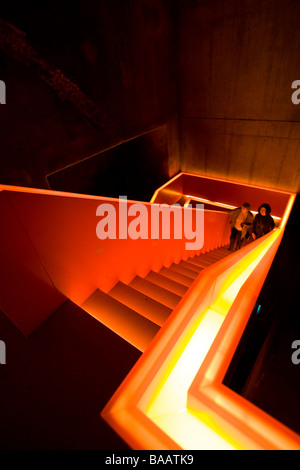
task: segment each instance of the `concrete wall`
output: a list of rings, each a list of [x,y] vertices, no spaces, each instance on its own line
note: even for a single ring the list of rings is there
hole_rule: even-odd
[[[286,0],[223,1],[187,0],[80,0],[72,4],[56,0],[41,2],[33,0],[29,10],[26,0],[15,2],[3,2],[0,6],[0,44],[1,78],[6,84],[6,104],[0,107],[0,125],[2,130],[0,171],[1,183],[47,188],[47,176],[126,141],[156,129],[164,129],[168,152],[153,154],[157,161],[156,167],[164,182],[180,170],[298,192],[300,184],[299,132],[300,105],[292,104],[292,82],[300,78],[298,55],[300,48],[299,22],[300,4]],[[162,182],[137,174],[150,194]]]
[[[180,2],[179,38],[180,106],[182,147],[181,170],[286,190],[299,191],[300,183],[300,106],[292,103],[292,82],[300,78],[299,56],[300,44],[299,24],[300,4],[296,2],[272,0],[234,1],[216,1],[184,0]]]
[[[164,163],[164,181],[169,178],[168,157],[173,174],[178,170],[177,119],[177,81],[175,53],[174,2],[161,0],[98,1],[82,0],[72,3],[55,0],[42,2],[32,1],[29,9],[26,0],[15,2],[2,2],[0,6],[0,46],[1,78],[6,84],[6,105],[0,108],[0,126],[2,130],[0,171],[2,183],[47,188],[46,176],[52,173],[149,131],[164,126],[169,152]],[[154,182],[150,195],[156,188]]]

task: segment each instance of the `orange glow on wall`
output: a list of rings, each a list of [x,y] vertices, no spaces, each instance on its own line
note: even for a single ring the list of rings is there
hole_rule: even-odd
[[[258,192],[259,196],[265,195],[281,221],[279,228],[210,266],[201,272],[151,342],[138,341],[145,323],[128,326],[122,316],[114,318],[108,313],[99,319],[110,328],[115,328],[144,353],[104,409],[101,415],[133,449],[300,449],[299,436],[224,386],[222,381],[258,296],[281,240],[295,197],[285,192],[252,187],[235,183],[229,192],[229,182],[191,175],[180,174],[155,192],[153,201],[172,204],[184,196],[219,201],[226,206],[237,206]],[[96,207],[103,202],[109,202],[118,210],[116,199],[16,187],[0,186],[0,203],[7,224],[2,234],[1,263],[8,266],[0,297],[2,308],[10,319],[26,334],[30,333],[67,298],[80,305],[88,304],[87,311],[97,318],[98,303],[104,304],[98,289],[106,293],[119,281],[127,284],[137,275],[145,276],[150,270],[158,271],[162,267],[227,244],[229,237],[229,217],[226,212],[205,210],[204,247],[197,251],[188,253],[184,246],[186,240],[171,239],[99,240],[96,236]],[[21,308],[25,298],[14,297],[15,287],[22,284],[28,307],[26,316]],[[157,328],[149,324],[149,334],[152,338]],[[23,252],[15,250],[16,242]],[[19,239],[13,238],[16,231]]]
[[[162,203],[171,199],[173,203],[182,200],[186,203],[188,199],[209,201],[217,205],[222,204],[224,208],[238,207],[245,202],[249,202],[253,211],[256,211],[263,202],[267,202],[271,205],[272,211],[271,215],[281,219],[285,211],[291,193],[285,191],[237,182],[234,182],[218,178],[181,172],[169,181],[156,190],[150,202]]]
[[[0,236],[2,240],[0,252],[2,266],[7,266],[6,273],[1,285],[0,306],[4,312],[24,334],[29,334],[39,325],[68,298],[80,306],[98,289],[106,293],[120,281],[129,284],[136,275],[144,277],[152,270],[156,272],[163,267],[203,252],[225,245],[229,234],[228,215],[221,212],[217,214],[209,211],[205,215],[205,243],[200,250],[187,250],[184,229],[182,239],[176,239],[171,230],[169,239],[130,239],[110,239],[100,240],[95,233],[99,219],[96,215],[97,206],[108,203],[115,209],[118,230],[119,212],[119,199],[92,196],[2,185],[0,189],[0,202],[2,201],[2,216],[7,222]],[[148,225],[150,227],[151,203],[142,203],[147,208]],[[23,292],[25,296],[15,296],[15,288]],[[128,209],[138,202],[127,200]],[[124,325],[123,331],[127,331],[129,325]],[[134,336],[139,337],[139,327]],[[111,321],[109,326],[115,330]],[[220,227],[217,232],[215,226]],[[20,239],[16,240],[17,233]]]

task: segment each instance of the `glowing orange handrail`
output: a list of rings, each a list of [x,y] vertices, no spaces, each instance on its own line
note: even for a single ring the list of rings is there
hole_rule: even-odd
[[[157,410],[150,411],[162,390],[195,331],[195,326],[205,311],[218,300],[218,294],[222,293],[223,280],[228,279],[224,272],[233,275],[237,268],[236,276],[242,276],[241,272],[247,265],[242,260],[248,257],[255,266],[255,257],[259,255],[260,261],[244,285],[244,289],[236,299],[222,325],[216,338],[222,341],[224,329],[227,328],[226,342],[231,344],[229,351],[232,355],[236,345],[230,341],[241,337],[251,308],[256,299],[281,239],[282,228],[245,247],[228,259],[220,261],[206,270],[196,281],[189,292],[182,300],[178,307],[103,411],[102,415],[107,421],[133,448],[160,449],[175,449],[183,447],[171,436],[176,423],[172,420],[166,428],[158,426],[162,419],[156,419]],[[200,368],[198,377],[190,388],[187,411],[178,411],[176,418],[187,417],[190,425],[200,415],[206,431],[211,428],[220,439],[215,441],[218,446],[227,441],[229,448],[296,448],[300,446],[299,437],[265,413],[252,405],[247,408],[242,398],[220,385],[220,378],[228,365],[229,356],[214,342],[203,364],[207,367],[204,384],[202,380],[204,369]],[[251,421],[255,417],[262,425],[262,430],[268,429],[271,437],[267,439],[249,437],[247,418]],[[223,419],[224,411],[217,401],[221,398],[226,399],[237,411],[239,422],[232,423],[233,418],[228,415]],[[241,319],[233,335],[232,311],[238,308]],[[171,405],[167,404],[165,410],[161,409],[161,413],[172,415]],[[215,364],[224,355],[227,360],[218,368]],[[214,370],[209,369],[210,359],[214,359]],[[293,196],[287,208],[289,213],[293,202]],[[140,431],[137,436],[134,431],[136,425]],[[131,417],[135,423],[132,431],[131,423]],[[120,412],[124,419],[117,420]],[[224,313],[219,303],[220,315]],[[247,296],[242,296],[247,288]],[[213,399],[209,399],[211,390]],[[171,397],[167,394],[169,401]]]
[[[300,449],[300,436],[278,421],[227,387],[222,382],[239,342],[255,304],[256,299],[265,279],[265,273],[269,268],[282,237],[282,232],[264,258],[264,265],[259,264],[242,287],[231,308],[217,336],[204,361],[188,392],[188,407],[196,416],[202,408],[208,409],[215,422],[223,423],[229,434],[234,437],[237,444],[243,448],[262,449]]]
[[[291,193],[289,192],[273,188],[269,188],[237,181],[233,182],[220,178],[181,172],[156,190],[152,197],[151,202],[156,202],[160,203],[166,201],[176,202],[184,197],[186,202],[199,199],[210,205],[217,205],[221,204],[222,207],[236,207],[247,201],[251,203],[251,207],[255,211],[263,201],[271,204],[272,210],[272,214],[276,218],[281,218],[283,215]]]

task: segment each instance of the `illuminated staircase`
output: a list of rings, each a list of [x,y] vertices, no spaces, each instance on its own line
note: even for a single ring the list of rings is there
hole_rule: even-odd
[[[294,194],[187,174],[180,174],[156,191],[151,203],[143,203],[151,226],[152,204],[198,201],[204,201],[203,222],[203,254],[195,256],[197,243],[189,251],[183,218],[181,239],[170,229],[170,238],[114,238],[101,239],[97,236],[98,208],[109,203],[118,225],[122,213],[120,200],[104,197],[0,185],[0,200],[3,223],[1,249],[2,275],[0,306],[3,313],[22,334],[13,364],[19,364],[20,394],[26,398],[30,389],[38,394],[29,402],[36,405],[42,395],[45,406],[49,403],[45,369],[44,352],[50,367],[54,364],[57,394],[47,422],[46,441],[50,430],[57,429],[57,420],[48,428],[53,415],[77,435],[80,426],[90,430],[91,416],[97,416],[102,406],[101,417],[108,423],[98,439],[99,426],[95,422],[95,440],[87,445],[106,445],[109,425],[133,449],[217,449],[221,448],[270,449],[300,449],[299,437],[252,402],[253,392],[258,391],[264,405],[267,401],[275,409],[278,403],[268,398],[274,387],[274,361],[268,364],[269,389],[264,383],[266,376],[258,375],[261,356],[256,367],[260,388],[255,381],[250,398],[239,395],[222,381],[234,356],[240,359],[238,349],[246,327],[259,295],[279,247],[295,198]],[[278,229],[231,254],[225,245],[230,239],[230,215],[226,210],[237,206],[243,200],[249,200],[255,208],[264,200],[270,202],[278,223]],[[32,409],[19,403],[19,397],[10,397],[15,374],[14,370],[9,381],[5,379],[8,408],[6,425],[10,426],[16,415],[20,416],[20,443],[24,448],[23,436],[28,427],[27,415],[22,414],[23,408],[38,420],[33,422],[31,430],[42,429],[40,406]],[[65,396],[80,397],[70,405],[66,415],[60,414]],[[24,365],[29,364],[31,370],[34,357],[38,356],[32,374],[24,374]],[[128,214],[137,209],[134,201],[127,201]],[[284,250],[279,267],[287,265]],[[290,358],[290,341],[288,345],[288,366],[293,367]],[[192,256],[169,266],[170,260],[178,260]],[[289,246],[297,246],[297,235]],[[11,327],[7,324],[7,334],[13,334]],[[56,374],[56,363],[63,364]],[[76,374],[69,367],[76,363]],[[133,363],[134,367],[120,385]],[[74,213],[78,222],[74,231]],[[15,428],[11,426],[11,436],[15,436]],[[8,437],[7,442],[16,442]]]
[[[119,281],[107,294],[98,289],[80,306],[85,310],[109,328],[140,350],[144,351],[202,270],[230,254],[226,246],[207,253],[196,256],[185,261],[183,260],[177,264],[173,263],[169,268],[164,267],[158,272],[151,271],[145,278],[137,276],[127,285]]]

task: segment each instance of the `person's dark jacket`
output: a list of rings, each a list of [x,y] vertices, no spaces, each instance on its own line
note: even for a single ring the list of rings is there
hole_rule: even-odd
[[[252,231],[256,236],[258,238],[259,238],[273,230],[275,226],[274,220],[268,212],[268,207],[266,212],[267,212],[265,216],[261,215],[259,211],[262,206],[258,209],[258,213],[255,217],[253,222]]]

